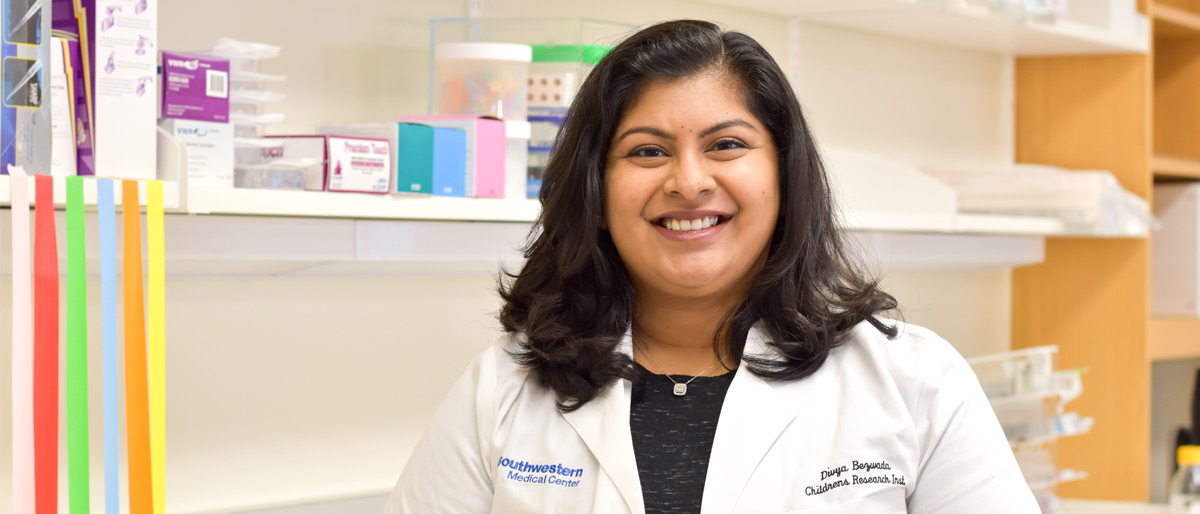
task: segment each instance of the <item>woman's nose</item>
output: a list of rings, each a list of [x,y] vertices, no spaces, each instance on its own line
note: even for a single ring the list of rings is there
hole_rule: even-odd
[[[715,180],[703,159],[702,156],[686,153],[676,159],[671,166],[670,174],[664,184],[664,190],[668,195],[679,196],[689,200],[695,199],[704,194],[714,192],[716,185]]]

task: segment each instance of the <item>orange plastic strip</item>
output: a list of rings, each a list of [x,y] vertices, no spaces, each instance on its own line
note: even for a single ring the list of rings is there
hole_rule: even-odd
[[[123,214],[124,242],[123,247],[124,285],[125,368],[129,498],[130,514],[153,514],[148,405],[148,386],[143,291],[141,237],[141,216],[138,197],[138,181],[126,180],[123,184]]]

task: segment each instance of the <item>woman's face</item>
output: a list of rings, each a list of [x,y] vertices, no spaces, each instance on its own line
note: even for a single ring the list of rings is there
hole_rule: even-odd
[[[779,210],[777,147],[766,127],[748,111],[734,82],[717,73],[703,73],[682,79],[649,83],[623,117],[613,135],[606,165],[605,224],[639,294],[651,293],[680,298],[716,300],[741,297],[764,262]]]

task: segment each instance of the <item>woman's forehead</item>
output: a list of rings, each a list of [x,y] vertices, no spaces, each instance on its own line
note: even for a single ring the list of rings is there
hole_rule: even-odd
[[[745,104],[743,91],[739,83],[716,74],[704,73],[673,80],[657,79],[646,83],[624,111],[614,132],[614,137],[634,126],[649,125],[668,131],[698,131],[729,120],[741,119],[758,128],[762,123],[752,115]]]

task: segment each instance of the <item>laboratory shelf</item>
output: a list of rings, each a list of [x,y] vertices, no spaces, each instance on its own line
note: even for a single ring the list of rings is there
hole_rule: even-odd
[[[1193,37],[1200,36],[1200,14],[1184,9],[1158,3],[1153,8],[1154,37],[1177,38],[1175,37]]]
[[[192,187],[187,193],[188,212],[195,214],[212,214],[382,219],[532,222],[540,211],[539,202],[529,199],[514,199],[463,198],[414,195],[383,195],[256,189]]]
[[[176,209],[180,207],[180,185],[173,181],[163,181],[163,203],[164,209]],[[97,199],[97,179],[92,177],[84,177],[84,205],[95,206]],[[66,184],[65,177],[54,177],[54,201],[57,207],[64,207],[66,203]],[[0,206],[6,207],[10,206],[11,190],[11,179],[9,175],[0,175]],[[119,209],[122,204],[122,187],[114,183],[114,201]],[[147,190],[144,184],[139,184],[139,204],[145,207]],[[28,194],[32,206],[35,196],[34,179],[31,175],[28,185]]]
[[[1149,51],[1149,36],[1144,17],[1139,18],[1136,29],[1128,33],[1117,32],[1065,19],[1028,17],[994,12],[986,8],[957,7],[953,3],[928,0],[855,0],[841,4],[811,0],[795,2],[786,0],[704,0],[708,3],[722,4],[777,15],[799,16],[805,21],[951,46],[1018,56],[1083,55],[1090,54],[1145,53]]]
[[[1165,155],[1159,155],[1153,156],[1152,167],[1155,179],[1178,180],[1200,180],[1200,161],[1196,160]],[[1200,37],[1200,31],[1196,34]]]
[[[1200,358],[1200,318],[1172,317],[1156,317],[1151,318],[1149,325],[1149,336],[1147,348],[1147,359],[1152,362],[1182,359]]]

